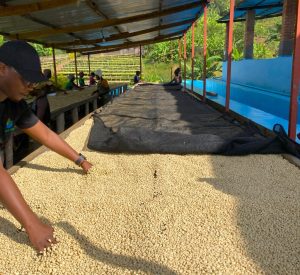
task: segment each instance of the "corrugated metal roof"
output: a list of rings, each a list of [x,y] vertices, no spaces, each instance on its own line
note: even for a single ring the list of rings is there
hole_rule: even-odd
[[[163,39],[168,37],[172,38],[172,34],[178,35],[179,31],[181,36],[192,25],[190,24],[201,16],[203,9],[203,3],[208,3],[208,0],[98,0],[73,0],[63,1],[53,0],[51,8],[41,8],[34,7],[30,13],[20,13],[8,16],[5,12],[9,7],[29,4],[51,2],[50,0],[38,1],[12,0],[14,1],[4,1],[4,6],[0,11],[0,33],[5,34],[13,38],[20,38],[25,40],[38,42],[52,46],[69,50],[78,50],[97,47],[97,51],[102,46],[107,48],[109,46],[113,47],[135,43],[146,41]],[[173,26],[158,31],[158,27],[174,23],[179,23]],[[133,16],[140,16],[136,22],[126,20]],[[167,13],[164,11],[179,7],[176,11],[172,10]],[[144,31],[144,33],[139,33],[133,37],[134,32]],[[151,16],[150,13],[157,13]],[[163,12],[163,14],[158,14],[158,12]],[[71,44],[75,42],[76,46]],[[122,22],[118,21],[122,18]],[[188,24],[185,20],[189,20]],[[153,32],[152,28],[156,28]]]
[[[238,4],[235,9],[235,14],[234,19],[236,22],[239,21],[244,21],[246,20],[247,10],[255,10],[256,18],[256,20],[268,18],[273,17],[280,16],[282,15],[283,7],[283,0],[244,0],[244,1]],[[223,23],[228,22],[229,20],[229,14],[226,14],[226,15],[218,20],[218,22]]]

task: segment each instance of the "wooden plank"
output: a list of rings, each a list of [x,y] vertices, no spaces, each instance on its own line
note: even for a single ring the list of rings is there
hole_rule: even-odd
[[[1,17],[8,16],[12,16],[29,14],[35,12],[50,9],[52,9],[63,6],[77,3],[77,0],[63,0],[65,1],[57,0],[50,0],[46,1],[43,1],[35,3],[18,5],[13,5],[2,7],[1,7],[0,11],[0,15]]]
[[[56,60],[55,53],[55,49],[53,46],[52,48],[53,61],[54,71],[55,83],[57,86],[58,82],[57,79],[57,75]]]
[[[299,159],[296,157],[292,155],[288,154],[283,154],[283,156],[282,154],[283,158],[290,162],[290,163],[294,165],[300,169],[300,159]]]
[[[58,115],[63,112],[65,112],[71,110],[76,107],[83,105],[88,102],[92,102],[96,97],[97,99],[97,95],[90,95],[98,88],[95,86],[91,86],[93,87],[88,87],[83,90],[79,91],[72,91],[70,94],[66,95],[58,95],[54,97],[49,97],[50,108],[51,112],[51,120],[55,120]],[[126,85],[128,84],[113,84],[109,86],[111,87],[111,89],[118,87],[119,86]]]
[[[51,29],[45,29],[38,31],[31,32],[20,34],[20,39],[43,37],[51,36],[57,34],[78,32],[88,30],[96,29],[113,26],[124,24],[132,23],[140,21],[144,21],[148,19],[151,19],[172,14],[175,14],[187,10],[195,8],[200,7],[200,4],[204,2],[204,0],[199,0],[188,4],[185,4],[163,10],[161,12],[157,11],[152,12],[123,18],[117,18],[105,20],[95,23],[76,26],[65,27],[60,29],[55,30]]]
[[[175,23],[164,25],[154,27],[135,32],[130,33],[126,32],[120,34],[112,35],[104,40],[107,42],[110,42],[116,40],[137,36],[157,31],[162,30],[173,28],[178,26],[182,26],[187,24],[191,24],[192,22],[196,20],[196,18],[192,19],[182,21]],[[57,43],[53,44],[53,46],[58,47],[62,47],[80,45],[89,45],[103,42],[103,38],[98,39],[88,40],[84,40],[78,41],[78,40],[70,42],[61,43]]]

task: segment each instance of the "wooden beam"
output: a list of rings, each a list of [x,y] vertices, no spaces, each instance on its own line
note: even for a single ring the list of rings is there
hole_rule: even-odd
[[[0,10],[0,17],[9,16],[23,15],[28,14],[39,11],[50,9],[52,9],[63,6],[77,3],[79,1],[75,0],[63,0],[65,1],[57,0],[47,0],[49,1],[44,1],[35,3],[18,5],[14,5],[2,7]]]
[[[141,44],[139,48],[140,62],[140,78],[142,78],[142,48]]]
[[[89,77],[91,73],[90,57],[90,56],[88,53],[88,65]]]
[[[110,42],[116,40],[137,36],[149,33],[160,30],[162,30],[185,25],[190,24],[196,20],[196,18],[191,19],[169,24],[154,27],[153,28],[145,29],[140,31],[129,33],[127,32],[119,34],[113,35],[105,39],[106,42]],[[60,43],[56,43],[52,45],[56,47],[61,47],[79,45],[87,45],[104,42],[102,38],[100,39],[86,40],[70,42]]]
[[[160,36],[158,36],[154,38],[140,41],[134,42],[125,43],[117,45],[111,46],[100,46],[92,48],[80,48],[76,49],[76,51],[81,52],[89,52],[93,51],[102,50],[113,48],[124,47],[124,46],[127,48],[131,46],[138,46],[142,43],[146,43],[154,41],[158,39],[164,39],[170,37],[179,35],[183,33],[183,31],[179,31],[179,32],[172,33],[168,35]],[[69,51],[72,52],[72,50]],[[73,50],[74,52],[74,49]]]
[[[79,84],[78,73],[77,58],[77,53],[75,50],[74,55],[75,66],[75,70],[76,82],[78,86]]]
[[[290,107],[288,133],[290,138],[295,140],[296,138],[297,131],[298,109],[299,108],[298,103],[298,99],[300,83],[300,73],[299,69],[300,63],[300,0],[296,1],[298,2],[296,6],[296,15],[297,13],[296,20],[295,31],[294,50],[292,70],[291,92],[290,103]]]
[[[178,54],[179,66],[181,70],[181,64],[182,54],[181,39],[178,39]]]
[[[90,55],[95,54],[108,53],[125,49],[132,47],[133,46],[122,46],[124,47],[113,48],[106,50],[94,51],[90,52],[82,53],[82,55]],[[182,38],[182,36],[174,36],[176,37],[172,37],[159,40],[147,42],[148,43],[138,43],[143,46],[145,45],[159,43],[168,41],[177,40]]]
[[[56,48],[52,47],[52,51],[53,61],[54,73],[55,83],[57,86],[58,82],[57,75],[56,58],[55,53],[55,49]]]
[[[95,23],[78,26],[74,26],[66,27],[56,30],[42,29],[44,30],[31,32],[20,34],[20,38],[25,39],[35,37],[33,38],[41,37],[45,37],[57,34],[74,32],[78,32],[88,30],[114,26],[122,24],[126,24],[141,21],[145,21],[145,20],[177,13],[187,10],[199,7],[205,0],[199,0],[192,3],[182,5],[166,9],[161,11],[162,12],[156,11],[152,12],[123,18],[118,18],[110,19]]]
[[[162,8],[163,0],[159,0],[159,12],[163,11],[162,10]],[[159,17],[159,26],[163,25],[162,24],[162,19],[160,15]],[[158,35],[161,35],[160,29]]]

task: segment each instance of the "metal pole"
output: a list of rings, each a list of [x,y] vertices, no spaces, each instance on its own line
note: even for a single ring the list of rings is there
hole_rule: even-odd
[[[230,12],[229,31],[228,43],[227,60],[227,77],[226,92],[226,96],[225,111],[228,112],[229,112],[230,106],[230,92],[231,72],[232,59],[233,43],[233,32],[234,16],[235,0],[230,0]]]
[[[184,33],[184,93],[186,90],[186,61],[187,57],[186,44],[186,33]]]
[[[208,5],[204,4],[204,38],[203,53],[204,57],[203,64],[203,102],[207,101],[206,100],[206,84],[207,66],[207,6]]]
[[[75,50],[74,54],[75,62],[75,68],[76,82],[78,86],[79,83],[78,76],[77,61],[77,54]]]
[[[289,127],[289,136],[291,139],[295,139],[296,137],[297,118],[298,108],[298,99],[300,83],[300,0],[298,0],[297,14],[296,25],[295,37],[294,46],[293,67],[292,72],[291,95],[290,104]]]
[[[191,60],[192,64],[192,76],[191,91],[194,92],[194,63],[195,49],[194,44],[195,36],[194,32],[195,30],[195,24],[193,21],[192,28],[192,56]]]
[[[88,54],[88,63],[89,77],[91,73],[90,59],[90,54]]]
[[[56,62],[55,49],[56,48],[52,47],[53,62],[54,72],[55,82],[56,86],[58,82],[57,79],[57,75]]]
[[[140,77],[142,80],[142,47],[140,44],[140,52],[139,50],[140,58]]]

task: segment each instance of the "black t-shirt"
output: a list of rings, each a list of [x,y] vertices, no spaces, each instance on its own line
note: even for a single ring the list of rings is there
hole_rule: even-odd
[[[25,129],[29,128],[33,126],[38,122],[38,118],[34,115],[27,103],[23,99],[19,102],[13,102],[7,98],[6,100],[0,103],[0,149],[2,148],[7,140],[8,135],[15,130],[15,125],[21,129]]]

